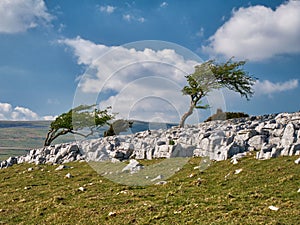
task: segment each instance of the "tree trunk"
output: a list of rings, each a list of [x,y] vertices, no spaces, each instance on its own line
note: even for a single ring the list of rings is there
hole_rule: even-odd
[[[57,130],[50,130],[47,135],[46,139],[44,143],[44,147],[49,146],[50,146],[51,143],[58,137],[62,135],[64,135],[72,131],[68,129],[69,130],[63,130],[58,133],[57,132],[56,134]]]
[[[195,105],[192,101],[188,111],[186,113],[185,112],[181,118],[179,126],[181,128],[183,128],[186,120],[191,114],[192,116],[193,111],[195,107]]]
[[[50,130],[47,134],[46,138],[44,142],[44,147],[49,146],[50,146],[50,145],[52,141],[50,140],[51,138],[50,139],[51,135],[50,134],[54,131]]]

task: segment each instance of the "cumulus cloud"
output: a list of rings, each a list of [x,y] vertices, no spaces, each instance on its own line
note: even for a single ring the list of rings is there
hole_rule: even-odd
[[[41,117],[36,113],[29,109],[24,107],[17,106],[13,108],[13,107],[11,104],[7,103],[1,103],[0,101],[0,120],[14,120],[18,121],[33,120],[52,120],[56,118],[53,116],[47,116]]]
[[[140,23],[144,23],[145,22],[145,18],[143,17],[141,17],[137,19]]]
[[[168,6],[168,3],[166,2],[162,2],[160,5],[161,8],[164,8]]]
[[[280,82],[274,83],[268,80],[265,80],[261,82],[259,81],[256,82],[254,86],[255,92],[256,94],[260,95],[264,94],[269,95],[276,93],[292,90],[298,88],[298,81],[297,79],[293,79],[284,82]]]
[[[129,22],[132,20],[132,16],[129,14],[124,14],[123,16],[123,20],[125,20]]]
[[[86,74],[82,74],[74,99],[76,105],[100,103],[101,108],[108,106],[112,106],[114,112],[119,112],[118,117],[152,121],[178,122],[180,116],[188,109],[189,103],[189,97],[182,95],[181,90],[186,83],[185,75],[194,72],[194,66],[201,63],[201,59],[195,55],[189,56],[186,49],[182,50],[177,46],[162,44],[162,42],[153,42],[143,45],[143,43],[131,44],[127,46],[107,46],[99,44],[78,37],[74,39],[60,40],[60,43],[69,46],[78,60],[78,64],[87,66]],[[198,115],[195,113],[190,121],[198,122]]]
[[[94,60],[106,53],[110,50],[110,48],[104,45],[97,45],[94,43],[90,41],[82,39],[79,36],[74,39],[69,39],[59,40],[58,43],[67,45],[73,48],[74,49],[74,53],[78,58],[78,64],[83,64],[88,65],[92,64]]]
[[[110,14],[114,12],[116,8],[116,7],[108,5],[106,6],[100,6],[100,11],[103,12]]]
[[[29,29],[36,27],[40,24],[46,23],[50,22],[53,18],[53,16],[47,12],[47,8],[43,0],[2,0],[0,2],[0,13],[1,17],[0,22],[0,33],[13,33],[24,32]]]
[[[123,16],[123,20],[124,20],[128,22],[136,21],[142,23],[143,23],[147,20],[143,17],[137,17],[133,15],[129,14],[124,14]]]
[[[51,121],[56,119],[58,117],[56,116],[44,116],[40,118],[43,120]]]
[[[38,115],[34,112],[27,108],[16,106],[18,107],[15,107],[11,114],[12,119],[15,120],[36,120],[38,119]]]
[[[6,103],[0,103],[0,110],[2,113],[6,113],[11,111],[12,107],[10,104]]]
[[[267,59],[276,56],[276,55],[300,53],[300,1],[295,1],[291,0],[280,5],[274,11],[270,8],[260,5],[243,8],[243,7],[233,11],[231,18],[217,30],[215,34],[209,38],[209,44],[206,46],[202,46],[202,49],[213,56],[218,55],[223,55],[229,58],[230,57],[234,56],[241,59],[246,59],[256,61]]]

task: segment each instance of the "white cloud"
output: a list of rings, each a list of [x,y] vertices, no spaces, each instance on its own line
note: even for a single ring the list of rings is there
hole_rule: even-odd
[[[274,83],[268,80],[265,80],[261,82],[259,81],[258,80],[254,86],[255,92],[255,94],[260,95],[264,94],[269,95],[276,93],[292,90],[298,88],[298,80],[296,79],[292,79],[292,80],[281,82]]]
[[[12,106],[10,104],[6,103],[0,103],[0,112],[5,113],[10,112],[12,108]]]
[[[0,0],[0,13],[1,17],[0,22],[0,33],[13,33],[24,32],[29,29],[36,27],[40,24],[50,22],[54,17],[47,12],[47,8],[43,0]]]
[[[189,103],[189,97],[182,95],[181,90],[186,83],[185,75],[192,73],[195,65],[201,63],[200,58],[195,56],[191,57],[184,51],[180,51],[178,46],[169,46],[167,47],[160,42],[151,42],[150,47],[143,47],[141,43],[129,45],[132,47],[116,46],[107,46],[91,42],[78,37],[74,39],[61,40],[60,43],[70,46],[74,50],[74,54],[78,59],[78,64],[83,64],[89,67],[81,79],[75,95],[75,104],[94,104],[99,98],[101,108],[108,106],[112,106],[114,112],[118,112],[120,117],[152,121],[164,121],[179,122],[179,115],[181,115],[188,109]],[[197,122],[197,114],[195,113],[192,121]]]
[[[18,121],[25,120],[51,120],[55,118],[56,117],[51,116],[47,116],[41,117],[36,113],[29,109],[24,107],[17,106],[13,108],[11,104],[7,103],[1,103],[0,101],[0,120],[14,120]]]
[[[51,121],[56,119],[58,117],[56,116],[44,116],[40,119],[44,120]]]
[[[145,22],[145,18],[143,17],[141,17],[137,19],[140,23],[144,23]]]
[[[100,11],[103,12],[110,14],[114,12],[116,8],[116,7],[108,5],[106,6],[100,6]]]
[[[256,61],[267,59],[276,56],[276,55],[300,53],[300,1],[295,1],[291,0],[276,8],[276,10],[260,5],[243,8],[233,11],[232,17],[222,26],[218,29],[214,35],[209,38],[209,46],[202,46],[202,49],[214,56],[217,55],[223,55],[229,58],[230,57],[234,56],[241,59],[246,59]]]
[[[125,20],[129,22],[131,21],[133,17],[129,14],[124,14],[123,16],[123,20]]]
[[[74,53],[78,58],[78,64],[83,64],[87,65],[92,64],[92,61],[96,59],[110,50],[110,48],[104,45],[97,45],[90,41],[82,39],[79,36],[74,39],[69,39],[59,40],[58,42],[61,44],[65,44],[72,47],[73,48],[75,52]]]
[[[12,119],[15,120],[38,120],[38,115],[34,112],[27,108],[17,106],[17,108],[16,106],[11,114]]]
[[[123,16],[123,20],[127,21],[128,22],[136,21],[142,23],[143,23],[147,20],[143,17],[136,17],[130,14],[124,14]]]
[[[201,37],[203,37],[204,33],[204,29],[202,26],[200,29],[196,34],[196,36]]]
[[[162,2],[160,5],[161,8],[164,8],[168,6],[168,3],[166,2]]]

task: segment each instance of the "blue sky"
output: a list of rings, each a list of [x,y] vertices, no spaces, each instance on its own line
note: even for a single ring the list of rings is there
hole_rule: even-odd
[[[111,105],[120,117],[153,121],[167,121],[176,122],[188,106],[188,98],[181,95],[180,90],[185,84],[184,75],[193,72],[193,66],[211,58],[223,62],[233,56],[238,60],[248,60],[245,69],[259,79],[254,88],[256,93],[250,101],[241,98],[237,94],[224,90],[214,93],[205,100],[213,106],[209,111],[196,113],[189,123],[201,121],[218,107],[228,111],[243,111],[253,115],[270,113],[299,111],[300,43],[300,1],[259,0],[253,1],[220,0],[160,1],[118,1],[24,0],[1,0],[0,8],[0,120],[26,120],[49,119],[68,110],[76,103],[99,103],[100,107]],[[151,42],[144,40],[157,40]]]

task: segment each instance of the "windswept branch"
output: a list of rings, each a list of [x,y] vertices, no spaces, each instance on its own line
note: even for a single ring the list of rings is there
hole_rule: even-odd
[[[186,76],[188,84],[182,89],[183,95],[189,95],[191,99],[189,110],[185,113],[183,115],[180,122],[180,127],[183,127],[186,119],[192,114],[194,109],[197,108],[205,109],[209,108],[209,105],[201,105],[201,99],[205,97],[208,93],[216,89],[225,88],[233,91],[239,93],[243,97],[244,97],[248,100],[254,93],[252,87],[255,83],[256,79],[248,74],[242,67],[247,62],[241,61],[234,62],[232,57],[226,62],[222,64],[217,64],[214,60],[210,60],[199,65],[195,66],[195,70],[194,73]]]
[[[49,132],[47,134],[44,144],[44,146],[48,146],[57,138],[62,135],[70,133],[72,134],[81,136],[86,138],[87,137],[94,134],[97,127],[100,127],[106,124],[110,124],[108,122],[114,118],[114,116],[108,112],[108,108],[104,110],[95,109],[95,105],[87,106],[89,105],[81,105],[67,112],[62,114],[56,118],[56,120],[51,123]],[[79,132],[88,129],[91,131],[86,134],[83,132]]]

